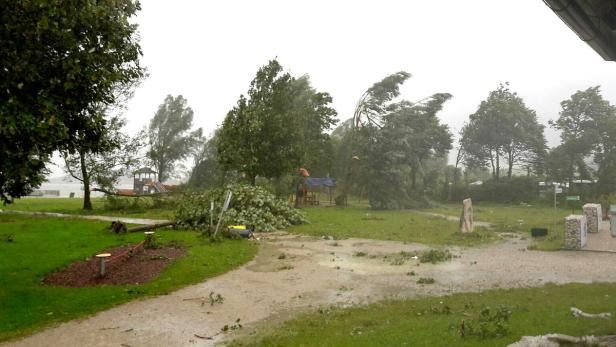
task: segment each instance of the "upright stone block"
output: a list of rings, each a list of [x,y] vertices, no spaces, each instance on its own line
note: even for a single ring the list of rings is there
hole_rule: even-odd
[[[565,248],[568,249],[582,249],[586,245],[587,233],[586,217],[583,215],[571,215],[565,218],[565,236],[564,234]]]
[[[601,205],[599,204],[588,203],[588,204],[583,205],[583,213],[586,218],[587,226],[587,231],[590,233],[598,233],[600,230],[602,218]]]
[[[463,199],[463,209],[460,218],[459,228],[462,233],[472,233],[474,230],[473,211],[471,198]]]

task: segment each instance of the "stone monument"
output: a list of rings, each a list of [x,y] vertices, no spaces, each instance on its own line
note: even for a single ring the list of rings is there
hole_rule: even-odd
[[[466,233],[473,232],[474,230],[473,213],[472,202],[471,198],[466,198],[468,199],[463,200],[463,208],[462,213],[460,217],[460,221],[459,225],[461,233]]]

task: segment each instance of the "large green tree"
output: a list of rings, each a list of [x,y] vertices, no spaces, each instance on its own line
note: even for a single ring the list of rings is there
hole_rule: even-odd
[[[404,101],[390,107],[390,112],[383,116],[383,126],[379,127],[365,128],[361,134],[363,139],[367,139],[363,146],[361,166],[366,181],[371,207],[378,209],[384,209],[408,207],[411,200],[423,197],[425,191],[417,189],[417,178],[422,176],[425,189],[426,184],[434,186],[438,175],[434,170],[437,162],[446,163],[438,158],[445,158],[451,148],[452,138],[447,125],[441,124],[436,114],[442,109],[442,105],[452,96],[448,94],[435,94],[424,102],[416,104]]]
[[[540,171],[540,166],[545,155],[546,143],[544,136],[544,126],[538,123],[535,111],[527,107],[521,98],[514,92],[510,91],[507,84],[501,84],[497,89],[491,92],[486,100],[482,101],[477,111],[469,117],[469,122],[463,127],[461,140],[467,163],[480,167],[487,167],[491,169],[493,178],[498,182],[503,167],[507,166],[507,176],[511,177],[515,166],[523,167],[529,170]]]
[[[222,185],[225,181],[225,176],[221,166],[219,163],[217,146],[218,140],[218,130],[208,140],[204,140],[199,150],[195,153],[194,160],[194,165],[191,171],[188,183],[192,188],[211,188]]]
[[[91,185],[96,184],[101,188],[111,191],[119,178],[132,171],[139,163],[138,153],[142,145],[140,136],[132,138],[122,132],[125,121],[117,116],[103,118],[105,124],[99,126],[101,133],[94,139],[78,132],[76,150],[72,153],[66,151],[61,153],[65,163],[64,170],[72,177],[83,184],[84,192],[83,209],[92,210],[91,195]]]
[[[147,157],[155,167],[158,174],[158,180],[162,182],[168,179],[175,171],[175,164],[179,161],[185,159],[194,154],[202,140],[202,129],[200,128],[192,131],[194,111],[187,104],[187,100],[181,95],[175,97],[168,95],[158,109],[156,113],[150,122],[148,130],[149,146],[147,153]]]
[[[599,85],[575,93],[568,99],[561,102],[562,109],[557,120],[549,123],[555,128],[561,131],[561,138],[563,150],[566,155],[565,165],[567,174],[567,179],[571,185],[576,176],[588,176],[587,172],[589,171],[585,159],[595,151],[595,157],[600,167],[605,168],[611,167],[611,152],[616,146],[616,139],[613,134],[613,122],[616,115],[616,108],[601,96]]]
[[[319,156],[317,152],[324,148],[328,135],[324,133],[334,122],[335,112],[329,105],[332,99],[329,94],[316,92],[310,85],[307,77],[295,79],[289,73],[283,72],[283,68],[277,60],[272,60],[266,65],[260,68],[250,85],[246,96],[241,95],[236,105],[227,115],[220,129],[217,146],[219,160],[225,171],[235,171],[242,174],[252,185],[256,184],[256,177],[275,178],[292,171],[300,165],[316,160]]]
[[[88,1],[84,2],[35,0],[24,1],[0,0],[0,105],[0,200],[6,202],[29,193],[42,182],[45,165],[53,151],[64,148],[74,152],[81,136],[95,135],[101,131],[102,117],[98,111],[102,106],[114,104],[117,100],[117,91],[141,78],[144,72],[139,63],[141,52],[138,42],[137,25],[129,21],[140,8],[139,2],[130,0],[104,1]]]
[[[398,97],[400,93],[400,86],[412,76],[409,72],[401,71],[390,75],[375,83],[362,94],[356,105],[350,127],[341,127],[341,133],[342,135],[339,142],[339,160],[343,166],[342,172],[344,176],[340,196],[341,200],[345,200],[353,184],[353,176],[357,169],[360,150],[374,133],[375,130],[383,126],[384,121],[383,116],[388,113],[394,99]],[[360,172],[357,183],[362,184],[363,179]]]

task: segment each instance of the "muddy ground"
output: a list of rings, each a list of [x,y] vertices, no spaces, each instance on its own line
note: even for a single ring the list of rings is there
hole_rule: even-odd
[[[456,257],[440,264],[419,264],[415,259],[395,260],[400,251],[410,252],[428,249],[425,245],[361,239],[325,240],[312,237],[275,233],[258,240],[262,247],[255,259],[238,269],[196,285],[190,286],[167,295],[131,302],[81,320],[71,321],[8,344],[15,346],[210,346],[242,334],[248,334],[254,329],[289,318],[298,312],[316,309],[319,305],[368,303],[385,298],[407,298],[429,295],[440,295],[458,292],[475,292],[492,288],[539,286],[548,282],[561,283],[603,281],[616,282],[616,272],[608,270],[607,265],[616,262],[616,253],[562,251],[558,252],[527,251],[529,241],[517,235],[504,235],[502,242],[476,248],[449,248]],[[232,327],[239,318],[244,328],[221,334],[221,330],[225,325]],[[416,284],[418,277],[433,277],[436,282],[430,285]]]

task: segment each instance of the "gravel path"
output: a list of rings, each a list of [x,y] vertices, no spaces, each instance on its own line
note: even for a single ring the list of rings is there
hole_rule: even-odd
[[[239,317],[243,335],[263,321],[274,322],[289,318],[303,310],[314,310],[317,306],[336,303],[346,305],[370,302],[385,298],[403,298],[430,295],[440,295],[458,292],[478,292],[486,289],[537,286],[550,282],[558,283],[603,281],[616,282],[616,271],[608,271],[606,264],[616,263],[616,254],[593,252],[543,252],[526,250],[529,241],[510,234],[499,243],[476,248],[451,248],[452,252],[459,256],[445,263],[417,265],[417,261],[412,259],[401,265],[393,265],[389,262],[395,253],[426,249],[425,245],[361,239],[351,239],[335,241],[278,233],[262,237],[260,252],[251,262],[238,269],[196,285],[190,286],[167,295],[131,302],[84,319],[67,322],[2,346],[209,346],[235,336],[234,332],[220,333],[224,325],[232,326]],[[423,286],[416,283],[418,277],[433,277],[437,283]],[[210,293],[221,295],[225,301],[211,305],[209,300]],[[406,275],[413,270],[417,276]],[[357,252],[365,252],[364,256],[357,256]]]
[[[127,217],[111,216],[89,215],[79,215],[67,214],[51,212],[42,212],[10,210],[0,210],[0,213],[9,214],[18,214],[40,216],[45,216],[63,218],[83,219],[87,220],[108,221],[110,222],[115,221],[119,221],[130,224],[151,225],[170,222],[170,220],[156,219],[133,218]]]

